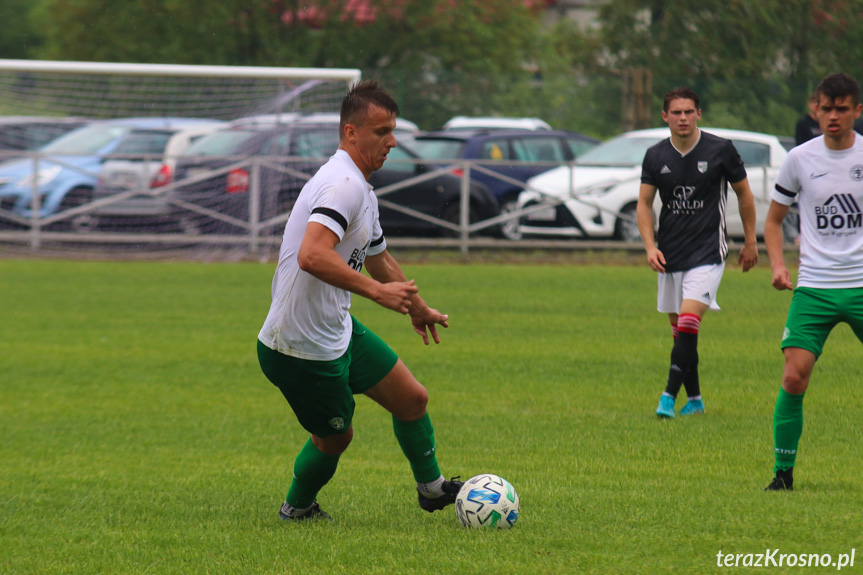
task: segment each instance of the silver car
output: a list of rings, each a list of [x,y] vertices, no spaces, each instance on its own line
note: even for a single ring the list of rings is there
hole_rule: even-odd
[[[124,194],[115,201],[107,201],[93,211],[94,215],[102,224],[107,220],[128,222],[134,217],[148,220],[169,215],[171,211],[164,194],[159,193],[159,189],[173,182],[176,162],[189,146],[200,138],[225,126],[225,122],[213,120],[191,120],[176,122],[167,127],[131,130],[119,143],[116,148],[103,164],[95,192],[94,200],[102,200]],[[141,194],[130,194],[138,190]]]

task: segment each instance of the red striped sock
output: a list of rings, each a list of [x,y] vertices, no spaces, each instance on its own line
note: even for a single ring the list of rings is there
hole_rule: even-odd
[[[679,315],[677,327],[679,332],[697,334],[699,331],[701,320],[697,315],[686,313]]]

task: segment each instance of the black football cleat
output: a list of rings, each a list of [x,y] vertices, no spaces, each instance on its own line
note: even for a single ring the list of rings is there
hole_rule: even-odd
[[[420,507],[429,512],[440,510],[451,504],[455,503],[456,497],[464,483],[456,480],[460,477],[455,477],[448,481],[446,479],[441,486],[444,494],[436,498],[431,498],[424,495],[418,491],[418,499]]]

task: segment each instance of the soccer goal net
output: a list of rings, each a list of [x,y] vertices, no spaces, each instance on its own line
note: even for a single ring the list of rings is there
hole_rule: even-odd
[[[284,188],[292,190],[308,176],[314,162],[308,160],[325,149],[316,141],[337,137],[337,112],[348,87],[360,79],[359,69],[338,69],[170,65],[0,60],[0,130],[24,121],[60,131],[64,134],[34,149],[0,149],[0,239],[5,250],[83,250],[175,255],[177,250],[254,252],[273,244],[290,208]],[[333,137],[306,129],[302,150],[290,125],[307,124],[315,117],[318,132],[332,131]],[[199,162],[185,162],[191,148]],[[211,145],[194,150],[206,138],[212,139]],[[210,138],[215,132],[229,132],[226,137]],[[299,153],[306,161],[286,161]]]

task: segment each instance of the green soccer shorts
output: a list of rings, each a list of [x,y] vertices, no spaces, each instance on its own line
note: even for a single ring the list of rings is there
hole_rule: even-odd
[[[305,360],[285,355],[269,348],[258,340],[257,347],[260,366],[265,375],[282,393],[290,405],[303,428],[315,435],[323,437],[346,432],[350,427],[355,408],[353,395],[363,393],[381,381],[396,365],[398,356],[386,343],[352,316],[352,336],[347,350],[341,357],[330,361]]]
[[[781,344],[782,349],[796,347],[809,350],[819,358],[829,334],[838,322],[847,322],[858,338],[863,342],[863,288],[849,288],[827,289],[802,287],[795,289],[790,306]]]

